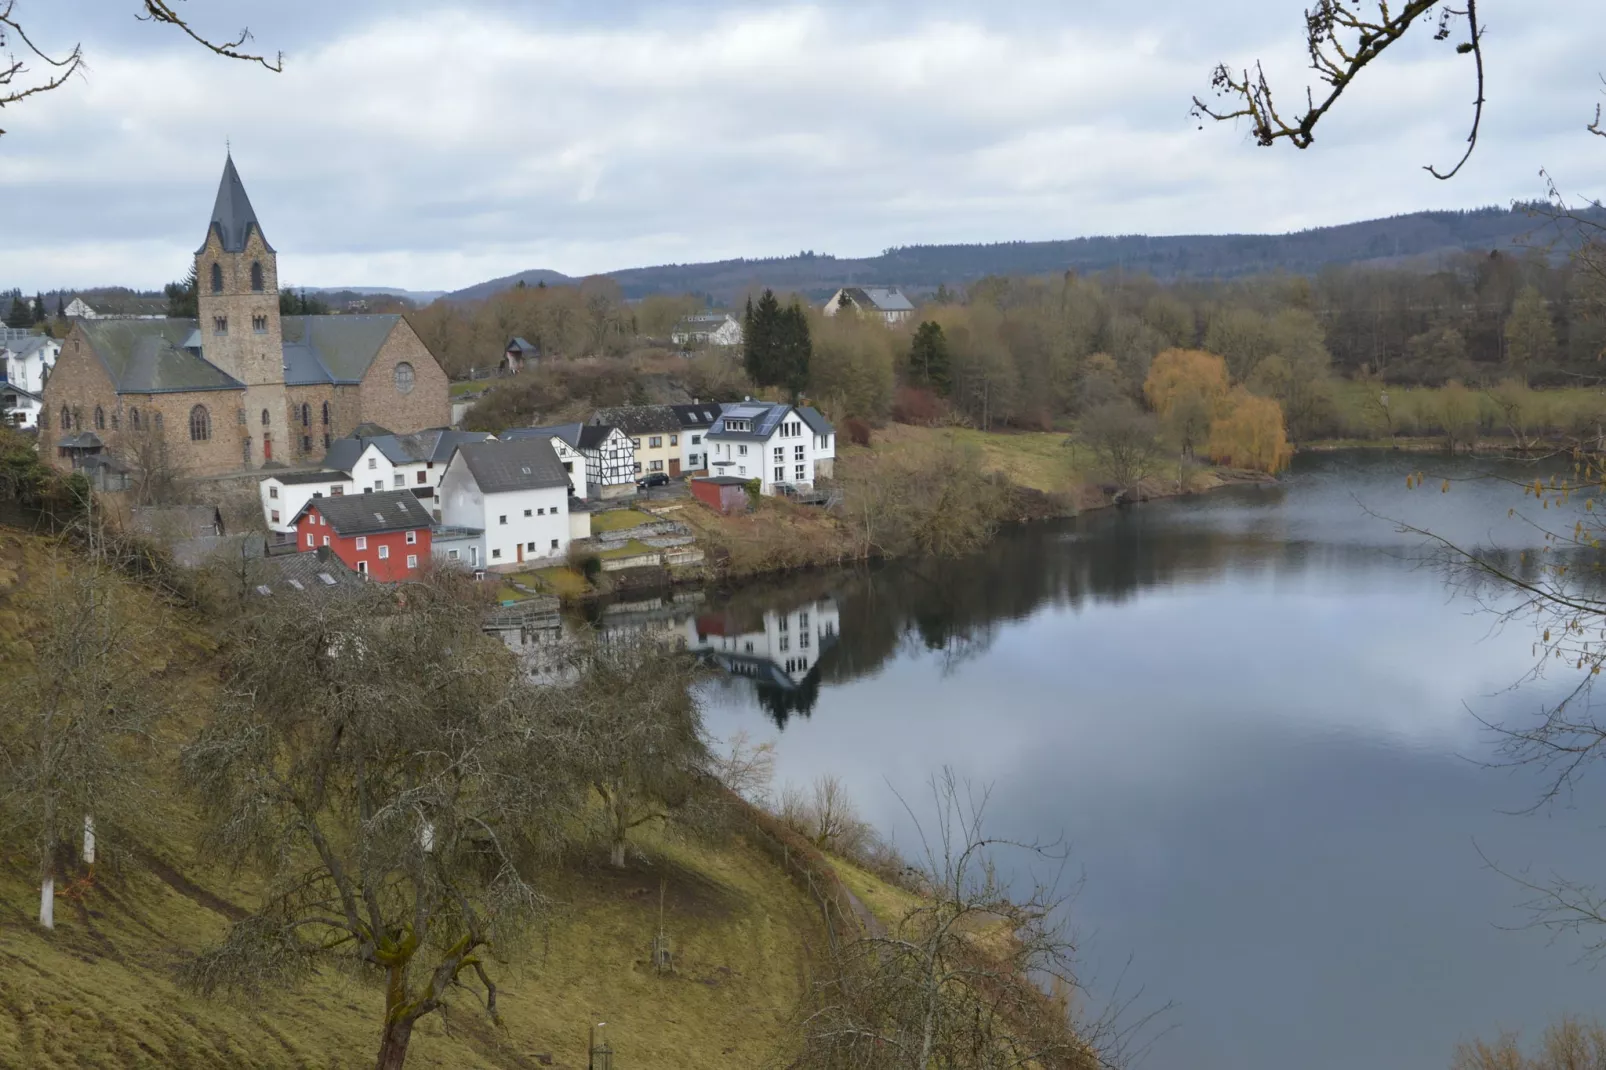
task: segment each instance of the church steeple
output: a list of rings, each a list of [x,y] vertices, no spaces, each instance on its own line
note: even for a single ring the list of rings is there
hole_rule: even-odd
[[[274,251],[266,239],[232,159],[232,153],[226,159],[208,230],[217,234],[224,252],[242,253],[253,229],[268,252]]]

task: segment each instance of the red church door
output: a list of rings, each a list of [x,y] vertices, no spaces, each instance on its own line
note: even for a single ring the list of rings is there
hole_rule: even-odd
[[[272,447],[271,432],[264,431],[263,436],[264,461],[272,461]]]

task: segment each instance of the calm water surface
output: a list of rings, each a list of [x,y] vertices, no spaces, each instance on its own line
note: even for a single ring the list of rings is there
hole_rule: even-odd
[[[792,580],[675,606],[616,608],[617,622],[678,629],[732,670],[709,694],[709,728],[724,737],[740,729],[778,744],[778,780],[805,783],[823,772],[841,776],[868,819],[906,844],[912,828],[895,792],[919,803],[925,779],[946,764],[992,789],[992,831],[1009,836],[1069,839],[1085,883],[1073,911],[1094,993],[1142,986],[1141,1007],[1173,1006],[1143,1066],[1156,1070],[1446,1068],[1456,1042],[1514,1027],[1533,1033],[1559,1013],[1603,1011],[1602,975],[1579,960],[1580,943],[1523,929],[1520,892],[1484,865],[1478,849],[1507,867],[1605,880],[1599,814],[1606,813],[1606,768],[1565,805],[1527,816],[1507,815],[1537,798],[1538,774],[1481,766],[1494,744],[1477,720],[1529,717],[1569,681],[1556,677],[1512,689],[1534,665],[1531,629],[1496,622],[1422,559],[1422,542],[1366,510],[1425,525],[1463,542],[1519,549],[1540,540],[1505,514],[1522,496],[1492,482],[1405,490],[1409,468],[1446,469],[1439,459],[1335,455],[1302,460],[1279,487],[1234,490],[1008,533],[979,559]]]

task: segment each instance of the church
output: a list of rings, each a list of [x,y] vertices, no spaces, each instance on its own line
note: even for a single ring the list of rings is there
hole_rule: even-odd
[[[38,448],[48,462],[67,470],[91,456],[110,456],[133,469],[160,463],[175,477],[210,476],[274,465],[304,465],[319,462],[331,444],[367,422],[401,434],[449,424],[448,377],[405,319],[398,315],[281,316],[276,259],[230,156],[226,161],[204,243],[195,255],[198,319],[98,319],[78,321],[65,341],[43,392]]]

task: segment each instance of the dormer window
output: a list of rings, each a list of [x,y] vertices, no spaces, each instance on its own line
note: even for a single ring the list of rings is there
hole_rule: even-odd
[[[214,316],[214,334],[219,336],[228,334],[228,321],[226,316]]]
[[[221,293],[224,287],[223,276],[223,272],[220,263],[215,262],[211,264],[210,273],[211,289],[213,293]]]
[[[251,289],[256,292],[262,292],[264,289],[264,274],[262,266],[260,262],[253,262],[250,269]]]

